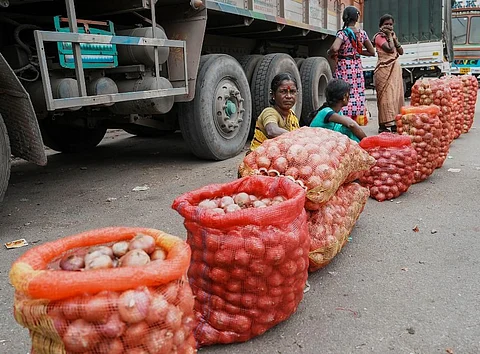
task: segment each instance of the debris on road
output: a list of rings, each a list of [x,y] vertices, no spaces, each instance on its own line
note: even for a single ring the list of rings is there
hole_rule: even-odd
[[[414,232],[419,232],[419,228],[418,225],[414,225],[416,226],[412,229]]]
[[[150,189],[148,186],[144,185],[145,186],[138,186],[132,189],[132,191],[136,192],[141,191],[146,191]]]
[[[438,231],[436,229],[432,229],[431,232],[431,234],[436,234]]]
[[[457,173],[461,172],[461,169],[453,168],[451,168],[447,170],[448,172]]]
[[[413,327],[408,327],[407,330],[408,333],[413,335],[414,333],[415,335],[415,331]]]
[[[79,168],[81,169],[79,170],[87,170],[87,167],[83,166]]]
[[[106,202],[112,202],[117,200],[118,199],[114,197],[110,197],[106,199]]]
[[[28,241],[27,243],[26,239],[19,239],[17,240],[11,241],[4,244],[7,249],[12,249],[28,246]]]

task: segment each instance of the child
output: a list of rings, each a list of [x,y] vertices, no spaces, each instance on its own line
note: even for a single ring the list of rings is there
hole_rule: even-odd
[[[319,109],[310,113],[308,117],[309,125],[311,127],[318,127],[328,129],[339,132],[347,136],[354,141],[359,142],[367,136],[357,123],[357,122],[342,114],[342,108],[347,105],[349,100],[350,84],[341,79],[333,79],[328,84],[325,91],[326,101]]]

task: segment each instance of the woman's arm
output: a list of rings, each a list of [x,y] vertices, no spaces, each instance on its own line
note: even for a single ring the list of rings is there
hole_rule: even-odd
[[[355,136],[360,140],[361,140],[366,137],[365,133],[355,121],[348,117],[334,113],[334,114],[330,116],[329,121],[341,124],[352,131]]]
[[[279,127],[278,124],[271,122],[273,123],[268,123],[265,127],[265,128],[267,135],[268,138],[274,138],[281,135],[285,133],[288,133],[289,131],[285,129]]]
[[[393,31],[392,36],[393,42],[396,49],[400,56],[404,54],[404,51],[395,33]]]
[[[328,49],[327,54],[330,57],[334,59],[336,57],[337,57],[339,50],[343,42],[342,38],[338,37],[337,37],[331,47]]]
[[[374,47],[369,39],[367,39],[366,41],[365,39],[364,45],[366,48],[366,50],[363,50],[361,54],[365,56],[375,56],[375,51]]]

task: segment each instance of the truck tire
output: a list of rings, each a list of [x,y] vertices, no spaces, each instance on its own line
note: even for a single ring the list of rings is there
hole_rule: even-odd
[[[298,68],[293,58],[287,54],[279,53],[265,55],[261,62],[257,65],[252,82],[253,111],[255,121],[264,109],[270,106],[269,101],[271,96],[269,92],[272,79],[279,73],[289,73],[297,80],[297,89],[302,93],[302,85]],[[294,106],[294,110],[300,120],[302,109],[302,95],[298,94],[296,100],[296,105]]]
[[[249,85],[251,85],[254,72],[257,65],[263,58],[263,55],[247,55],[242,57],[238,60],[244,71],[246,76],[249,83]]]
[[[304,121],[308,118],[309,113],[319,108],[325,102],[325,89],[328,83],[333,77],[329,63],[324,57],[312,57],[306,59],[302,65],[300,72],[302,84],[302,92],[303,100],[301,125],[309,125],[309,122]]]
[[[67,153],[75,153],[90,150],[97,146],[105,136],[107,128],[100,126],[96,126],[93,128],[60,124],[50,119],[45,119],[39,121],[43,139],[45,145],[56,151]]]
[[[201,58],[196,82],[195,97],[193,101],[179,104],[179,122],[182,135],[193,154],[202,159],[217,160],[223,160],[236,156],[241,152],[245,145],[250,127],[251,119],[251,94],[246,76],[240,64],[232,56],[221,54],[210,54]]]
[[[2,117],[0,114],[0,201],[2,201],[7,188],[10,175],[11,161],[11,155],[9,139],[7,130]]]

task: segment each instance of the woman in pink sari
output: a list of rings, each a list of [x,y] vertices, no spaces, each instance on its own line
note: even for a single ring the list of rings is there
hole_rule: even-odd
[[[401,108],[404,104],[404,94],[402,72],[400,64],[398,61],[399,56],[403,54],[403,50],[393,30],[394,19],[391,15],[387,14],[380,18],[379,26],[380,30],[374,37],[373,41],[375,45],[378,55],[378,61],[374,73],[374,80],[377,93],[377,100],[379,127],[379,133],[384,132],[396,132],[395,120],[395,116],[400,113]]]
[[[374,56],[375,52],[374,48],[366,32],[356,27],[358,21],[360,16],[358,9],[353,6],[347,6],[344,11],[342,17],[344,24],[342,30],[338,31],[334,42],[327,53],[337,63],[334,77],[345,81],[351,85],[350,95],[350,99],[347,106],[343,108],[343,114],[350,117],[361,124],[366,120],[365,93],[365,84],[361,59],[360,55],[369,56]]]

